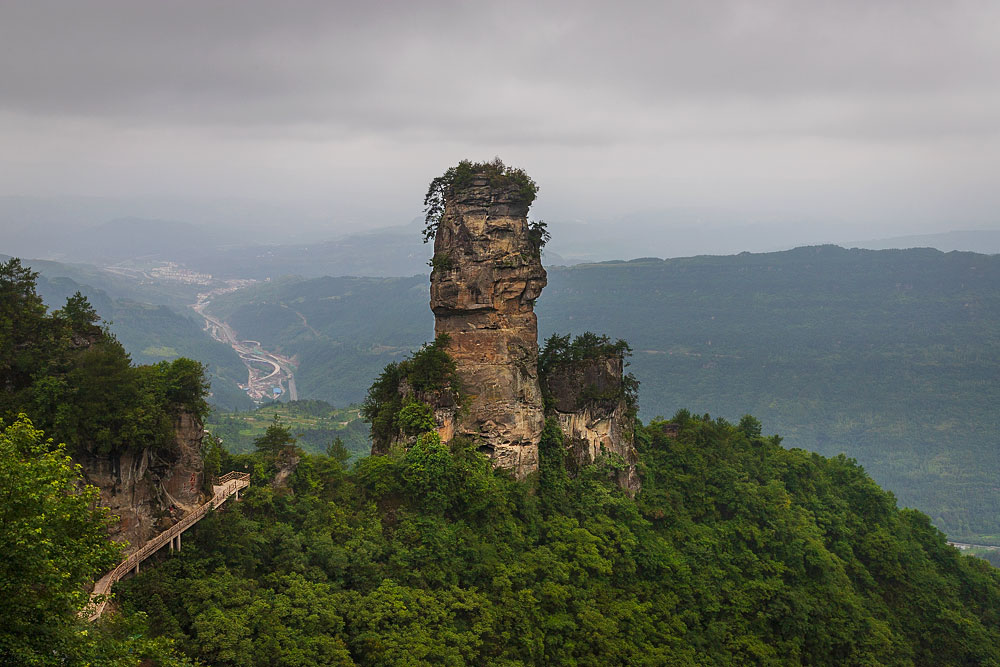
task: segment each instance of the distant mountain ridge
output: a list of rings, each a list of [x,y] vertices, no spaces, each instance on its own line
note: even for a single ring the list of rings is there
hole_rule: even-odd
[[[272,210],[256,215],[246,202],[234,210],[205,208],[196,213],[183,207],[161,205],[162,214],[114,215],[125,206],[97,198],[58,198],[50,202],[33,198],[0,197],[0,226],[4,231],[2,252],[69,262],[109,264],[140,259],[177,262],[188,268],[226,278],[275,278],[292,275],[308,278],[327,276],[405,276],[425,272],[429,251],[421,241],[422,216],[405,223],[350,231],[348,225],[331,223],[325,239],[303,242],[303,234],[295,231],[304,221]],[[875,249],[921,247],[991,253],[1000,252],[1000,230],[970,230],[852,241],[868,231],[863,224],[846,222],[833,228],[802,216],[774,213],[757,220],[737,212],[707,208],[670,208],[659,210],[627,213],[613,220],[547,220],[554,237],[543,258],[545,265],[563,265],[642,256],[678,257],[778,251],[798,246],[830,242],[843,246]],[[311,220],[311,235],[320,236],[322,227]],[[131,205],[135,211],[151,210],[149,206]]]
[[[849,247],[856,247],[870,249],[900,249],[926,247],[933,248],[946,252],[951,251],[967,251],[988,254],[1000,254],[1000,230],[963,230],[940,233],[902,236],[843,244]]]
[[[225,236],[209,228],[184,222],[139,218],[120,218],[108,222],[79,234],[74,241],[74,253],[85,261],[101,264],[112,264],[127,260],[154,259],[168,261],[175,257],[181,257],[213,247],[225,241]]]

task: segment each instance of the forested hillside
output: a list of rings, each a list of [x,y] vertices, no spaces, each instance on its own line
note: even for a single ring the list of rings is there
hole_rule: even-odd
[[[628,340],[635,350],[631,370],[643,384],[639,414],[648,419],[690,404],[733,418],[749,410],[784,434],[790,444],[829,455],[845,452],[858,459],[878,481],[895,492],[902,503],[928,512],[936,525],[957,539],[1000,541],[1000,492],[994,483],[1000,463],[1000,348],[1000,258],[969,253],[942,253],[934,250],[866,251],[823,246],[778,253],[608,263],[549,268],[549,285],[537,303],[541,336],[597,329]],[[360,400],[369,381],[387,361],[398,359],[430,337],[434,320],[427,308],[426,277],[400,279],[331,278],[264,285],[220,298],[212,307],[242,334],[299,357],[299,395],[320,398],[341,406]]]
[[[919,511],[902,510],[852,461],[781,448],[776,437],[761,437],[757,421],[746,418],[738,426],[680,411],[671,424],[656,421],[638,430],[644,489],[635,502],[616,487],[603,463],[567,476],[559,427],[551,421],[542,438],[540,474],[526,483],[513,481],[460,439],[450,447],[423,438],[408,451],[368,458],[347,469],[339,458],[305,456],[283,489],[271,487],[271,476],[295,445],[276,426],[253,457],[230,457],[223,466],[254,469],[254,479],[244,501],[201,522],[186,539],[184,550],[120,586],[126,612],[146,611],[153,634],[171,639],[189,656],[213,665],[523,665],[872,664],[897,665],[1000,664],[1000,573],[984,561],[960,555]]]

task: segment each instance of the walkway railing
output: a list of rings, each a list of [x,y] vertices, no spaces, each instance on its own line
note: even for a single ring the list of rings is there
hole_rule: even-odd
[[[250,474],[234,471],[222,476],[213,487],[213,498],[202,505],[165,531],[157,535],[148,541],[97,582],[91,595],[91,601],[86,612],[90,621],[101,616],[108,602],[108,593],[113,585],[131,571],[138,573],[140,563],[169,542],[172,549],[176,539],[176,548],[180,550],[180,534],[204,517],[209,511],[218,508],[232,496],[250,485]]]

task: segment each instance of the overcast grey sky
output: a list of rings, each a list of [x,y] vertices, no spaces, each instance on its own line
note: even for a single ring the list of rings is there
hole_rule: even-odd
[[[428,180],[462,158],[487,159],[497,155],[528,170],[542,187],[535,212],[552,218],[611,219],[639,211],[684,207],[719,208],[742,220],[770,214],[808,220],[804,224],[861,228],[880,234],[1000,226],[1000,2],[564,2],[345,2],[0,0],[0,195],[55,195],[250,198],[330,219],[397,225],[417,215]]]

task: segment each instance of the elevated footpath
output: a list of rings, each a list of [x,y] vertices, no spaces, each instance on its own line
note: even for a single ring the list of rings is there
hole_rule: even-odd
[[[234,495],[238,501],[240,491],[250,486],[250,474],[233,471],[219,478],[213,486],[213,498],[202,505],[165,531],[149,540],[96,583],[87,608],[84,613],[91,622],[100,617],[106,608],[110,591],[113,585],[130,572],[139,573],[139,564],[168,543],[171,550],[181,548],[181,534],[204,517],[208,512],[217,508]]]

